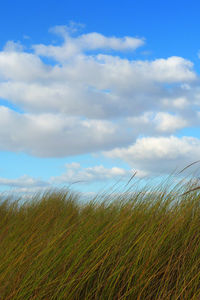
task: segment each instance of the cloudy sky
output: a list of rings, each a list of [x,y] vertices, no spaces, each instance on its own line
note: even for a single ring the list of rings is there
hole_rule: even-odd
[[[200,43],[199,36],[200,20],[199,16],[200,4],[198,0],[187,1],[171,0],[164,2],[157,0],[95,1],[89,0],[47,1],[29,0],[14,1],[8,0],[1,4],[0,19],[1,32],[0,37],[0,191],[12,189],[19,191],[33,191],[53,186],[62,186],[76,183],[82,191],[94,191],[117,180],[127,181],[136,172],[136,177],[143,179],[153,176],[166,176],[176,169],[180,170],[189,164],[200,159]]]

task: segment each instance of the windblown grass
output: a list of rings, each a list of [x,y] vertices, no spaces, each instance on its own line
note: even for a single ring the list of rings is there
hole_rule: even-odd
[[[44,193],[42,197],[36,196],[32,199],[20,205],[18,201],[10,199],[2,200],[0,204],[0,299],[4,300],[27,299],[65,299],[69,300],[82,299],[112,300],[117,299],[175,299],[200,299],[200,198],[197,187],[197,183],[191,181],[186,183],[179,183],[173,189],[162,187],[135,192],[122,194],[118,196],[109,198],[108,194],[83,204],[77,195],[70,192],[62,190],[58,192],[53,191]],[[185,193],[192,189],[191,193]]]

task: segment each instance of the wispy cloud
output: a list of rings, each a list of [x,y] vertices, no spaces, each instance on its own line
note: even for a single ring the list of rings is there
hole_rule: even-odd
[[[76,163],[66,164],[66,172],[60,176],[50,178],[50,182],[63,183],[71,183],[79,181],[87,184],[93,182],[112,180],[117,178],[122,180],[126,179],[131,176],[133,172],[130,170],[126,170],[122,168],[117,167],[107,168],[102,165],[93,166],[93,167],[82,168],[79,164]]]
[[[26,175],[25,175],[16,179],[0,178],[0,185],[3,186],[8,186],[14,188],[27,188],[44,187],[48,187],[49,185],[49,183],[40,179],[36,179],[30,176]]]
[[[126,181],[133,175],[133,171],[120,168],[116,166],[109,168],[107,168],[102,165],[98,165],[91,167],[83,168],[79,163],[73,162],[65,165],[66,169],[64,173],[58,176],[52,176],[47,180],[43,180],[26,175],[13,179],[4,178],[0,177],[0,186],[12,188],[12,192],[13,191],[21,193],[32,193],[42,191],[49,188],[54,188],[58,185],[63,186],[61,185],[67,186],[72,184],[77,183],[89,184],[95,182],[108,182],[114,180]]]
[[[60,62],[64,62],[73,57],[81,54],[86,51],[103,50],[125,51],[129,50],[133,51],[140,47],[144,45],[144,38],[137,38],[126,36],[121,38],[113,36],[111,37],[107,37],[102,34],[95,32],[84,34],[77,36],[73,36],[73,33],[77,31],[77,26],[72,23],[71,22],[71,26],[58,26],[51,28],[51,32],[58,34],[62,36],[64,40],[63,44],[61,46],[47,45],[42,44],[34,45],[33,44],[33,48],[36,54],[43,56],[50,57]]]

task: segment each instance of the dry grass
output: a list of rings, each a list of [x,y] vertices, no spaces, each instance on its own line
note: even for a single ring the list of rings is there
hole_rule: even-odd
[[[121,195],[114,200],[109,201],[109,195],[104,195],[102,202],[97,199],[85,204],[81,203],[76,195],[64,190],[57,192],[47,192],[41,198],[36,196],[22,205],[12,199],[2,200],[0,204],[0,299],[4,300],[27,299],[67,299],[71,300],[80,299],[112,300],[117,299],[171,299],[200,299],[200,198],[197,187],[197,183],[189,182],[186,184],[180,183],[170,190],[163,186],[155,189],[144,190],[140,192]],[[185,192],[194,189],[189,193]]]

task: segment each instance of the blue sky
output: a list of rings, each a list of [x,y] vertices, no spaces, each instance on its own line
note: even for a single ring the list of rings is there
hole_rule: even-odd
[[[199,15],[200,5],[199,1],[86,1],[7,1],[1,4],[0,19],[1,32],[0,37],[0,191],[11,190],[18,192],[31,192],[52,186],[62,186],[81,181],[77,188],[85,192],[96,191],[119,180],[126,182],[136,170],[139,179],[170,174],[176,167],[180,169],[192,162],[200,159],[200,67]]]

